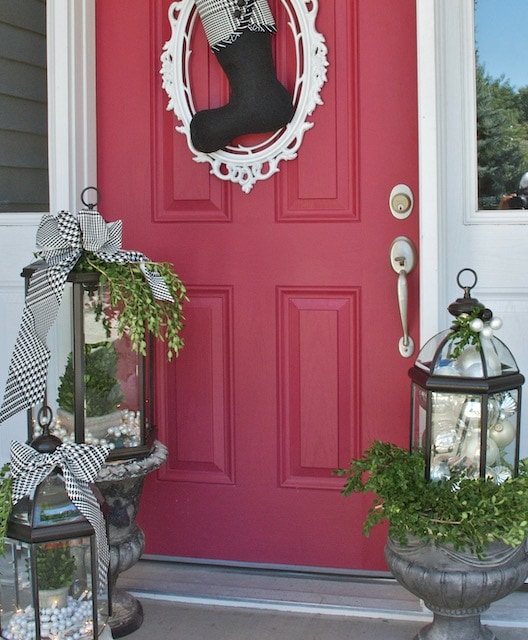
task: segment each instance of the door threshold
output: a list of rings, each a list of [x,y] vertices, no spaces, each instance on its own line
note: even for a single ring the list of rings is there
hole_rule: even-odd
[[[141,561],[147,561],[173,563],[183,566],[207,567],[213,570],[238,571],[254,572],[263,575],[267,573],[282,575],[298,575],[308,577],[337,579],[341,577],[345,579],[370,580],[386,580],[395,581],[390,571],[374,571],[345,568],[321,567],[268,563],[260,563],[198,558],[168,556],[149,554],[145,554],[141,557]]]
[[[126,590],[139,598],[200,605],[322,615],[426,622],[432,619],[432,615],[422,602],[399,585],[388,572],[352,572],[348,570],[320,569],[239,563],[224,563],[144,556],[137,564],[119,576],[118,587]],[[482,616],[483,623],[499,627],[528,628],[527,594],[518,591],[492,605]]]

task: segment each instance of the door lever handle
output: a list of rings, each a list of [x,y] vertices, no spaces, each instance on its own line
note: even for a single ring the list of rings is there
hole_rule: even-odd
[[[412,271],[416,264],[417,260],[417,255],[416,250],[411,240],[404,236],[398,236],[393,242],[390,249],[390,262],[392,269],[398,274],[397,285],[397,295],[398,305],[403,335],[399,341],[399,348],[400,354],[404,357],[411,357],[414,351],[414,342],[408,332],[408,292],[407,275]]]

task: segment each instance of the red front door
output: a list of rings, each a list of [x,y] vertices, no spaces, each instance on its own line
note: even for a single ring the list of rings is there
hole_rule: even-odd
[[[406,182],[417,194],[417,138],[415,0],[325,0],[319,4],[317,27],[328,44],[328,81],[321,94],[325,104],[317,108],[296,160],[283,162],[276,177],[256,184],[250,194],[209,174],[207,166],[195,163],[172,113],[167,111],[158,68],[163,43],[169,39],[168,0],[100,0],[97,4],[98,185],[102,193],[101,212],[109,220],[124,219],[124,247],[141,250],[154,260],[170,260],[188,287],[184,351],[174,365],[158,361],[156,395],[159,439],[169,447],[169,461],[146,481],[140,516],[149,554],[308,566],[384,569],[382,530],[364,539],[362,525],[368,502],[364,497],[342,498],[341,481],[330,472],[357,455],[376,437],[406,445],[409,431],[409,360],[399,356],[400,323],[396,298],[396,276],[389,264],[389,248],[395,236],[406,235],[417,241],[418,217],[416,209],[407,221],[396,220],[389,211],[388,198],[393,185]],[[226,100],[226,88],[214,96],[216,61],[206,48],[202,52],[204,90],[214,107]],[[417,271],[410,276],[410,330],[417,344]],[[284,83],[291,88],[291,61],[276,60]],[[281,34],[286,28],[283,4],[271,3]]]

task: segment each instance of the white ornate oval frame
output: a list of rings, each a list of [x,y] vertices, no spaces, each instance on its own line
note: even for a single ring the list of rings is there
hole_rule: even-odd
[[[288,25],[291,30],[296,54],[296,78],[293,92],[294,116],[287,126],[272,134],[265,140],[253,146],[236,145],[208,154],[197,151],[193,146],[190,135],[190,122],[195,112],[189,70],[191,54],[191,37],[198,15],[193,0],[177,0],[170,5],[168,15],[172,30],[171,39],[165,43],[161,57],[162,85],[169,97],[168,110],[173,110],[181,125],[175,128],[187,136],[187,142],[196,162],[211,164],[211,173],[221,179],[239,184],[245,193],[249,193],[257,181],[266,179],[279,171],[279,161],[295,159],[305,133],[314,123],[307,120],[317,106],[323,104],[319,93],[327,79],[327,50],[324,37],[316,31],[315,22],[318,10],[318,0],[281,0],[288,16]]]

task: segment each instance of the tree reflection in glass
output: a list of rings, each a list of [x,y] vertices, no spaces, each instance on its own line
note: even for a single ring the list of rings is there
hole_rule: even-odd
[[[528,209],[528,176],[522,177],[528,170],[528,75],[519,63],[525,59],[525,53],[518,53],[526,48],[526,37],[525,26],[528,20],[528,3],[524,0],[475,0],[476,93],[477,99],[478,205],[479,209]],[[521,36],[517,38],[514,31],[519,27]]]

